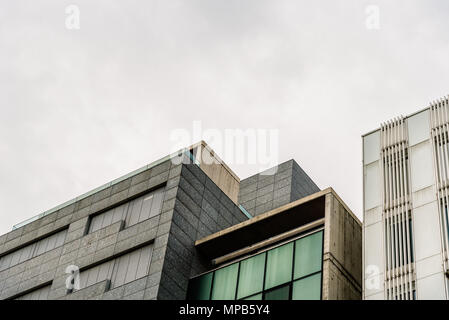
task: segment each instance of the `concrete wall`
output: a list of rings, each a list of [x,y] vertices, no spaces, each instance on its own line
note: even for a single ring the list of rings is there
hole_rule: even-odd
[[[201,259],[194,246],[194,241],[248,219],[226,194],[199,168],[195,165],[186,165],[182,167],[177,196],[175,202],[172,220],[167,247],[167,251],[163,268],[161,282],[158,299],[185,299],[189,279],[193,276],[212,268],[209,262]]]
[[[199,162],[199,166],[206,174],[234,203],[238,202],[239,187],[240,181],[238,177],[221,159],[204,141],[202,141],[190,147],[193,152],[195,157]]]
[[[169,160],[163,163],[99,192],[0,237],[0,256],[52,233],[62,228],[68,228],[68,232],[63,245],[50,251],[5,270],[0,273],[0,298],[4,299],[12,297],[47,283],[52,283],[48,298],[53,299],[118,298],[128,297],[152,299],[157,296],[157,277],[161,270],[164,256],[161,252],[165,251],[170,224],[171,214],[173,210],[181,166],[174,166]],[[88,268],[109,258],[127,252],[148,243],[153,243],[153,256],[149,270],[148,276],[118,288],[112,292],[105,292],[105,283],[100,283],[66,296],[66,280],[68,276],[65,272],[67,266],[75,265],[81,268]],[[120,222],[86,235],[86,230],[90,216],[106,210],[130,200],[152,190],[165,184],[165,194],[161,214],[125,229]],[[138,296],[134,295],[138,287]]]
[[[361,224],[342,202],[339,198],[332,193],[326,194],[325,205],[325,229],[324,240],[323,263],[323,300],[344,300],[353,299],[360,300],[362,297],[362,228]]]
[[[244,220],[246,217],[238,208],[212,181],[197,165],[180,164],[176,165],[169,160],[112,186],[0,237],[0,257],[8,253],[64,228],[68,228],[64,245],[0,272],[0,299],[13,298],[51,284],[48,299],[181,299],[185,297],[189,277],[207,267],[203,262],[196,260],[196,253],[193,245],[195,240]],[[152,256],[147,276],[110,290],[108,281],[102,281],[68,295],[66,287],[66,268],[70,265],[75,265],[84,270],[149,244],[152,246]],[[129,227],[121,221],[89,234],[86,234],[90,217],[136,198],[161,186],[165,187],[165,193],[161,213],[156,216]]]
[[[277,166],[243,180],[240,181],[239,202],[251,215],[256,216],[276,208],[314,193],[320,191],[318,187],[307,175],[294,160],[290,160]]]

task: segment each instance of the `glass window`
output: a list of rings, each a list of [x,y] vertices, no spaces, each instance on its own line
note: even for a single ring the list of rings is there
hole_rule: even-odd
[[[124,204],[97,215],[92,216],[89,226],[88,233],[91,233],[115,223],[121,220],[125,220],[125,226],[128,227],[160,214],[165,192],[165,188],[163,187],[149,193]]]
[[[20,296],[15,299],[17,300],[48,300],[49,292],[50,294],[51,285],[52,284],[45,286]]]
[[[429,109],[419,113],[415,115],[410,117],[407,119],[409,139],[409,146],[412,146],[426,140],[430,138],[430,132]]]
[[[374,161],[376,161],[380,159],[380,130],[377,131],[364,137],[363,140],[363,156],[364,164],[366,165]]]
[[[321,299],[321,288],[323,231],[318,231],[301,238],[282,245],[239,261],[196,278],[190,279],[187,299],[202,300],[206,299],[219,300],[232,300],[236,299],[245,300],[270,300],[307,299]]]
[[[265,263],[265,258],[267,254],[263,253],[250,258],[246,260],[241,261],[240,266],[240,271],[238,289],[237,299],[249,296],[262,291],[263,289],[263,282]]]
[[[293,249],[293,242],[292,242],[268,251],[267,255],[267,263],[265,281],[265,289],[269,289],[281,284],[291,281],[292,275]]]
[[[151,261],[153,245],[148,245],[132,251],[117,258],[100,264],[94,267],[85,270],[80,273],[80,289],[87,287],[106,280],[111,280],[110,289],[118,287],[143,277],[147,275]]]
[[[300,239],[296,241],[295,248],[294,276],[294,279],[298,279],[321,270],[322,256],[322,236],[323,232],[318,232],[313,234],[306,237]]]
[[[64,244],[68,229],[63,230],[46,237],[36,241],[26,246],[0,257],[0,271],[2,271],[30,259],[54,249]]]
[[[201,276],[193,279],[192,279],[189,284],[188,295],[188,299],[197,300],[209,300],[210,298],[210,294],[212,282],[213,272]]]
[[[264,300],[289,300],[290,289],[290,285],[287,285],[282,287],[266,292],[265,295]]]
[[[292,300],[320,300],[321,296],[321,273],[319,273],[308,277],[298,280],[293,283]]]
[[[428,141],[416,145],[410,148],[410,168],[411,166],[410,175],[410,179],[412,191],[413,192],[417,191],[429,186],[433,185],[435,182],[435,178],[433,170],[432,148],[432,144]]]
[[[365,211],[379,206],[382,202],[382,192],[381,169],[380,162],[378,161],[365,166],[364,169],[364,184],[365,188],[364,193]]]
[[[238,268],[239,264],[236,263],[216,271],[215,272],[213,284],[211,300],[234,300],[235,298],[237,279],[238,272]]]

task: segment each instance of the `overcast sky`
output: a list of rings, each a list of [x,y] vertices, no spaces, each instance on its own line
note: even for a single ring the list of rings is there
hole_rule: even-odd
[[[172,151],[173,143],[170,138],[175,130],[184,129],[191,132],[194,121],[201,121],[202,129],[277,129],[279,133],[279,162],[294,158],[322,190],[331,185],[358,217],[362,219],[362,200],[361,135],[379,126],[381,122],[402,114],[406,115],[424,107],[432,100],[449,93],[449,4],[448,0],[434,1],[394,0],[378,1],[344,0],[312,1],[216,0],[112,1],[44,1],[0,0],[0,234],[10,231],[13,225],[162,157]],[[80,29],[68,29],[66,7],[72,3],[79,8]],[[258,171],[253,165],[229,165],[243,179]],[[376,7],[380,18],[376,30]]]

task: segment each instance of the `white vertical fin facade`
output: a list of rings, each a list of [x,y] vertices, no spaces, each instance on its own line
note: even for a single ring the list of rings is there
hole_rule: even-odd
[[[436,182],[439,216],[441,240],[441,251],[443,271],[446,275],[449,273],[448,253],[449,247],[449,223],[448,218],[449,196],[449,109],[449,96],[431,103],[430,110],[430,116],[431,134]],[[447,276],[444,277],[445,292],[447,293],[449,285]]]
[[[411,212],[410,164],[409,157],[407,121],[402,117],[386,123],[381,126],[381,143],[382,207],[383,232],[385,245],[384,252],[385,261],[384,280],[385,297],[389,300],[413,300],[416,296],[415,283],[416,279],[413,240],[413,218]]]
[[[449,299],[449,96],[430,103],[430,106],[407,117],[401,117],[383,123],[379,129],[363,136],[364,204],[363,247],[363,260],[365,275],[363,294],[364,299],[413,300],[431,300]],[[373,266],[382,269],[375,273]],[[381,284],[377,285],[375,279],[379,279]]]

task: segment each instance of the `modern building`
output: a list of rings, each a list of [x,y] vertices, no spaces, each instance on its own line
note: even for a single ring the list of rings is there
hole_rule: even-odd
[[[362,294],[362,225],[332,189],[320,190],[294,160],[287,161],[270,170],[241,181],[232,171],[203,141],[186,149],[164,158],[28,220],[14,227],[12,231],[0,237],[0,299],[265,299],[360,299]]]
[[[432,102],[428,107],[409,116],[397,118],[382,124],[380,128],[363,136],[364,224],[363,230],[364,248],[364,299],[412,300],[419,299],[448,299],[448,217],[449,187],[449,146],[448,142],[449,116],[449,108],[448,97]]]
[[[255,300],[312,300],[361,299],[361,224],[344,203],[332,189],[328,188],[264,213],[256,217],[195,241],[195,246],[203,258],[211,262],[210,270],[190,279],[188,299],[219,299],[232,300],[236,299]]]

